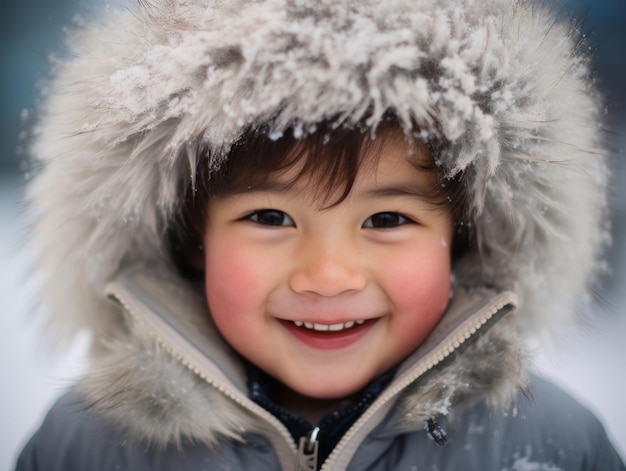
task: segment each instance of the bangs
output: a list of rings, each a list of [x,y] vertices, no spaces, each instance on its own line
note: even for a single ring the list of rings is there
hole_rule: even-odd
[[[273,177],[285,173],[295,167],[299,168],[295,176],[287,184],[292,186],[305,179],[307,195],[319,201],[322,208],[329,208],[342,202],[349,194],[360,170],[367,165],[375,165],[380,154],[379,150],[392,133],[402,135],[399,128],[381,127],[377,130],[378,136],[375,137],[370,129],[352,128],[331,129],[330,125],[320,127],[313,133],[302,138],[297,138],[290,132],[278,139],[271,139],[264,130],[245,133],[232,149],[226,162],[218,169],[206,175],[200,175],[203,181],[199,185],[206,184],[205,198],[211,199],[249,191],[257,187],[262,187]]]

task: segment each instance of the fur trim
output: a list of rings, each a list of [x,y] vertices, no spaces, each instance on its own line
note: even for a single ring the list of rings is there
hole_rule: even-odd
[[[416,422],[422,424],[428,420],[441,415],[447,416],[453,421],[455,416],[465,408],[454,407],[462,403],[477,400],[485,400],[492,411],[504,411],[513,404],[516,394],[520,391],[524,392],[530,383],[525,370],[526,354],[514,328],[514,316],[509,315],[492,326],[476,340],[460,350],[440,367],[433,370],[405,391],[403,402],[404,413],[402,419],[405,425],[414,427]]]
[[[124,430],[127,440],[164,447],[172,443],[181,448],[186,440],[198,441],[213,447],[221,439],[241,440],[244,433],[254,429],[254,421],[245,410],[182,365],[137,327],[107,343],[106,353],[102,352],[93,363],[90,373],[78,385],[78,390],[84,394],[88,401],[87,405],[119,429]]]
[[[457,269],[457,275],[465,284],[487,284],[518,292],[522,305],[521,326],[534,333],[569,315],[598,267],[597,258],[608,237],[604,225],[606,171],[599,140],[600,102],[588,79],[587,61],[576,50],[576,32],[526,3],[503,0],[423,1],[319,1],[313,9],[304,2],[281,0],[223,2],[160,0],[131,11],[113,12],[100,23],[91,25],[71,40],[73,58],[61,66],[46,107],[33,153],[45,168],[30,187],[31,203],[38,215],[34,243],[39,254],[35,269],[44,276],[42,296],[57,328],[69,335],[84,326],[103,332],[116,329],[115,319],[103,305],[102,286],[122,265],[138,260],[164,258],[163,234],[180,204],[182,188],[191,183],[197,159],[206,158],[216,167],[244,128],[270,120],[276,136],[290,128],[296,133],[309,133],[317,121],[340,114],[348,124],[369,114],[373,126],[389,108],[395,110],[407,128],[415,121],[423,138],[447,143],[439,163],[449,175],[462,172],[467,176],[472,206],[467,222],[475,228],[479,245]]]

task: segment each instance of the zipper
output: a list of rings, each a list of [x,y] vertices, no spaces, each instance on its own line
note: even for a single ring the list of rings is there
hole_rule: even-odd
[[[508,312],[505,308],[514,306],[517,297],[512,293],[504,292],[497,296],[475,316],[470,318],[471,322],[462,329],[449,337],[435,349],[422,359],[407,372],[401,376],[400,381],[394,381],[364,413],[357,420],[344,435],[323,464],[320,471],[326,471],[331,470],[343,451],[352,442],[360,443],[376,424],[366,427],[369,421],[374,419],[376,413],[414,382],[442,362],[481,329],[486,323],[494,318],[496,314]]]
[[[152,313],[151,309],[142,309],[143,315],[138,313],[131,302],[114,286],[108,285],[106,294],[123,308],[134,321],[139,323],[146,328],[148,334],[170,355],[193,373],[237,404],[263,420],[277,431],[290,451],[292,458],[297,452],[292,437],[283,424],[273,415],[252,401],[245,395],[239,392],[235,386],[229,386],[208,375],[200,365],[193,359],[194,353],[195,347],[181,338],[180,334],[157,315]],[[127,290],[132,291],[131,287],[125,284]],[[200,352],[195,352],[198,355],[204,355]]]
[[[297,461],[296,471],[317,471],[319,441],[318,436],[320,432],[320,427],[316,427],[305,436],[300,438]]]

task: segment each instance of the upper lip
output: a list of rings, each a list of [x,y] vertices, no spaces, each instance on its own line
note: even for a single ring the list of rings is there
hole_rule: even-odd
[[[321,303],[314,305],[308,305],[300,303],[294,304],[275,305],[269,308],[272,316],[280,320],[295,322],[304,322],[331,325],[350,322],[365,321],[383,317],[388,310],[388,306],[373,302],[369,303],[363,302],[359,303],[338,305],[337,303]]]
[[[276,317],[278,319],[282,321],[292,322],[297,323],[305,323],[325,325],[329,326],[334,325],[344,324],[352,322],[353,323],[357,322],[361,323],[365,321],[374,320],[379,318],[383,316],[368,316],[356,317],[354,316],[350,318],[344,317],[338,317],[334,319],[329,319],[318,316],[311,315],[306,317],[298,318]]]
[[[304,326],[305,328],[312,329],[318,331],[339,331],[348,328],[352,327],[356,324],[358,325],[363,324],[366,320],[358,320],[354,321],[350,321],[337,323],[333,324],[319,323],[312,323],[300,321],[292,321],[297,327]]]

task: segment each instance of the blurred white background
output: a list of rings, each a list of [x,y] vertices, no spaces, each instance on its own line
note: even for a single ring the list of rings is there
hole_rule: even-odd
[[[0,85],[0,272],[0,363],[3,382],[0,391],[0,470],[13,469],[15,457],[55,399],[79,376],[86,366],[83,354],[86,343],[85,337],[67,347],[67,354],[55,356],[42,342],[37,323],[33,316],[33,283],[27,272],[29,254],[20,249],[28,229],[22,206],[23,191],[30,172],[28,160],[24,153],[32,111],[36,106],[36,83],[46,76],[48,54],[55,51],[62,56],[61,30],[76,11],[86,12],[97,0],[23,0],[19,2],[4,2],[0,8],[2,62],[3,66]],[[536,368],[562,386],[600,417],[621,454],[626,458],[626,370],[624,363],[626,354],[626,157],[620,149],[626,149],[626,62],[622,59],[626,43],[626,2],[622,0],[565,0],[568,11],[586,15],[585,29],[592,32],[590,42],[595,51],[597,76],[610,101],[611,138],[615,163],[613,190],[610,200],[613,211],[615,245],[607,257],[615,273],[600,293],[601,298],[594,321],[565,331],[552,349],[540,352]]]

